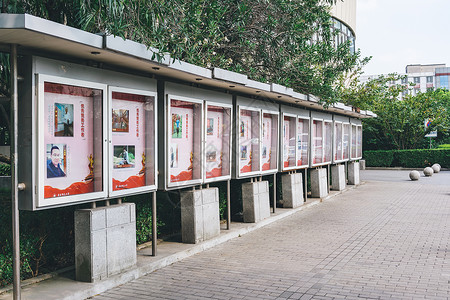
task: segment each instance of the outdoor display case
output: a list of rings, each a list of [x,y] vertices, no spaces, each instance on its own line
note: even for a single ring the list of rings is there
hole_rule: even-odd
[[[350,159],[350,155],[351,135],[351,128],[350,123],[344,123],[342,124],[343,140],[343,159],[344,161],[348,161]]]
[[[205,110],[205,123],[206,127],[205,134],[205,153],[204,158],[205,172],[204,177],[206,183],[214,181],[227,180],[231,177],[231,160],[232,112],[232,105],[228,105],[215,102],[206,101]]]
[[[166,161],[167,183],[168,188],[194,184],[201,184],[203,180],[202,171],[202,160],[201,156],[202,150],[203,107],[203,100],[168,94],[167,97],[167,115],[166,120],[167,128],[166,132],[167,136],[167,157]]]
[[[309,139],[310,129],[309,131],[310,123],[310,119],[303,117],[298,117],[297,126],[297,167],[304,167],[302,168],[308,167],[309,163]]]
[[[349,136],[348,132],[349,128],[349,119],[350,118],[338,115],[333,115],[333,130],[334,134],[333,143],[333,163],[340,163],[348,160],[349,146]]]
[[[297,146],[297,126],[299,126],[297,120],[297,116],[293,114],[283,113],[283,128],[282,149],[283,153],[282,154],[282,169],[283,171],[295,169],[297,168],[297,150],[296,152]]]
[[[156,177],[157,167],[156,143],[157,139],[156,124],[156,93],[110,86],[109,91],[110,110],[109,119],[110,129],[109,133],[110,147],[109,151],[110,165],[109,171],[111,175],[109,181],[110,196],[119,196],[133,192],[142,192],[156,189]]]
[[[19,65],[19,73],[23,78],[21,88],[19,92],[20,118],[18,137],[19,149],[18,155],[20,161],[18,173],[19,181],[24,183],[27,188],[19,193],[19,207],[23,210],[39,210],[101,200],[111,197],[132,194],[145,191],[156,190],[156,135],[154,126],[156,99],[156,82],[152,79],[55,60],[36,56],[24,56]],[[119,147],[127,152],[128,164],[124,158],[119,162]],[[113,121],[113,111],[117,114]]]
[[[38,103],[37,148],[38,173],[37,182],[38,200],[37,206],[41,207],[80,201],[106,196],[106,142],[103,138],[106,134],[106,125],[104,115],[106,108],[106,85],[90,82],[64,78],[49,75],[37,74]]]
[[[279,128],[278,130],[279,122],[279,113],[277,112],[262,110],[262,135],[261,142],[262,146],[261,153],[261,168],[263,174],[272,172],[276,172],[278,169],[278,158]]]
[[[362,125],[361,120],[352,118],[351,120],[350,118],[351,130],[350,136],[351,138],[350,159],[353,160],[357,160],[362,158]]]
[[[311,166],[318,166],[323,165],[330,164],[332,159],[332,138],[333,134],[332,125],[332,115],[316,112],[311,112]]]
[[[239,106],[238,127],[237,136],[238,134],[238,142],[239,174],[240,176],[260,174],[261,168],[260,170],[261,159],[260,150],[261,120],[261,110],[248,107]]]
[[[234,154],[232,164],[232,174],[233,178],[242,178],[276,173],[278,171],[280,127],[279,110],[279,105],[269,102],[238,96],[236,98],[234,125],[235,127],[235,137],[233,141]]]

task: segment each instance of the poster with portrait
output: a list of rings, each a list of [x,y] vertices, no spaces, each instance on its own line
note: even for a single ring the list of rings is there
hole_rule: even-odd
[[[309,133],[309,119],[304,119],[300,118],[298,119],[297,128],[297,166],[301,166],[308,165]]]
[[[189,101],[180,100],[175,97],[169,99],[170,107],[170,112],[169,116],[170,120],[169,151],[168,155],[169,173],[170,177],[168,182],[173,183],[197,179],[194,175],[194,168],[200,164],[198,163],[194,167],[194,159],[199,156],[199,148],[195,148],[194,141],[201,136],[194,137],[194,134],[200,134],[200,128],[194,128],[196,124],[201,124],[195,122],[194,118],[196,117],[201,120],[200,105]]]
[[[90,193],[103,190],[102,185],[102,171],[94,173],[95,159],[103,159],[95,156],[95,149],[102,149],[101,138],[99,144],[94,144],[94,134],[102,134],[102,131],[94,131],[95,119],[102,121],[101,111],[96,113],[94,108],[102,105],[103,97],[102,90],[73,85],[50,82],[43,82],[43,102],[45,123],[43,132],[44,158],[43,156],[45,174],[43,179],[44,187],[44,198],[52,198]]]
[[[206,113],[206,142],[205,146],[206,160],[205,166],[206,170],[206,178],[213,178],[229,174],[223,174],[224,154],[228,154],[229,149],[225,149],[229,142],[226,137],[229,137],[229,132],[224,132],[226,130],[230,131],[229,124],[226,129],[224,123],[228,118],[228,125],[229,123],[230,113],[230,109],[226,109],[218,106],[208,105]],[[225,155],[226,158],[229,155]]]
[[[266,171],[271,169],[272,148],[273,140],[272,132],[274,124],[273,123],[272,115],[270,114],[264,113],[263,116],[262,149],[261,157],[262,171]]]
[[[283,122],[283,165],[285,168],[289,166],[289,146],[290,138],[289,134],[290,130],[290,118],[288,117],[284,117]]]
[[[252,137],[253,132],[252,125],[252,111],[248,110],[240,110],[239,123],[239,133],[240,131],[239,142],[240,147],[239,149],[240,153],[239,154],[240,159],[239,160],[239,165],[240,173],[246,173],[252,171],[252,143],[253,135]]]
[[[153,112],[154,96],[135,93],[131,90],[114,88],[111,93],[111,103],[112,107],[111,114],[111,142],[112,152],[110,152],[112,163],[111,173],[112,177],[112,191],[120,191],[129,189],[138,188],[153,184],[152,167],[154,161],[154,157],[152,147],[153,142],[150,125],[153,128]]]

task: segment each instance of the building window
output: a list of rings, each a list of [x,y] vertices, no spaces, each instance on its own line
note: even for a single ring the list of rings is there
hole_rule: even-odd
[[[413,79],[415,84],[419,84],[420,82],[420,77],[414,77]]]
[[[442,75],[444,76],[439,76],[439,85],[440,83],[439,87],[441,88],[444,88],[449,89],[449,86],[448,75]]]
[[[427,76],[426,78],[426,82],[429,83],[433,83],[433,77],[431,76]]]

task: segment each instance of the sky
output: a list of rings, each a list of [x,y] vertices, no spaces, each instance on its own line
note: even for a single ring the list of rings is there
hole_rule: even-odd
[[[450,0],[357,0],[356,48],[361,50],[362,57],[372,56],[371,60],[364,69],[364,75],[369,75],[393,73],[405,73],[405,67],[409,64],[431,64],[444,63],[450,68]]]

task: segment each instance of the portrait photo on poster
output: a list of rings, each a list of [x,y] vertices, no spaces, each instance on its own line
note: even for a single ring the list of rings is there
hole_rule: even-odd
[[[129,132],[129,110],[125,109],[113,109],[112,112],[112,131],[115,132]]]
[[[172,143],[170,147],[170,167],[173,168],[178,168],[178,144],[174,143]]]
[[[240,153],[241,154],[240,157],[241,160],[246,160],[247,158],[247,146],[241,146]]]
[[[182,116],[179,114],[174,114],[173,112],[172,117],[172,138],[182,138]]]
[[[73,125],[74,117],[74,104],[58,103],[54,103],[54,114],[55,120],[54,125],[55,123],[54,136],[59,136],[74,137],[74,129]]]
[[[134,168],[135,166],[135,145],[115,145],[113,149],[113,169],[130,168]]]
[[[213,135],[214,131],[214,118],[208,118],[207,121],[207,135]]]
[[[66,177],[67,171],[67,148],[66,144],[46,144],[46,160],[47,178]]]
[[[216,160],[217,152],[215,151],[208,151],[206,154],[206,161],[209,162],[215,162]]]

